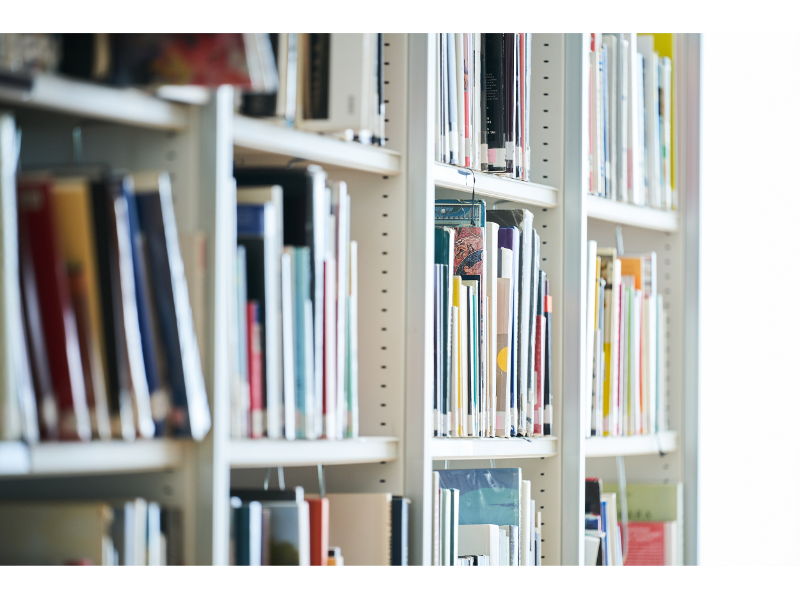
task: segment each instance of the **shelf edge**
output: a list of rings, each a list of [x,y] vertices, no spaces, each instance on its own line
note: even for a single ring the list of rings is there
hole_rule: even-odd
[[[228,444],[228,464],[231,469],[258,468],[276,466],[290,467],[324,465],[364,464],[385,461],[395,461],[398,457],[399,439],[392,437],[361,437],[347,440],[271,440],[265,439],[257,440],[239,439],[231,440]]]
[[[252,152],[261,152],[299,158],[326,165],[391,176],[401,174],[401,158],[399,154],[388,149],[352,142],[347,142],[319,134],[276,125],[241,115],[235,115],[233,122],[233,138],[235,147]]]
[[[637,206],[625,203],[587,195],[586,202],[586,210],[588,218],[606,221],[618,224],[666,232],[678,232],[680,224],[677,211],[669,211]]]

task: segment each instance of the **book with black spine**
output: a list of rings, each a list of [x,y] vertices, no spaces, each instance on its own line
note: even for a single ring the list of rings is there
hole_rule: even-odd
[[[134,184],[151,267],[152,284],[156,292],[156,305],[167,358],[169,378],[173,400],[171,424],[176,435],[189,435],[198,441],[203,439],[211,427],[211,417],[189,299],[186,279],[179,246],[169,175],[165,172],[157,173],[138,173],[134,175]]]
[[[505,86],[503,33],[482,34],[482,69],[483,73],[482,108],[485,112],[484,128],[486,137],[487,157],[486,169],[482,166],[482,170],[493,172],[506,172],[506,116],[505,111],[506,97]]]

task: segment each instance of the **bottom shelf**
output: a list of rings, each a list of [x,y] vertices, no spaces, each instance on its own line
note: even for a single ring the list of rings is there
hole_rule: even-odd
[[[523,458],[549,457],[556,455],[558,450],[558,438],[551,436],[546,437],[524,438],[433,438],[431,446],[432,460],[458,460],[481,459]]]
[[[632,436],[621,436],[593,437],[585,439],[585,457],[590,458],[624,456],[647,455],[675,452],[678,447],[678,433],[673,431],[668,431],[655,434]]]
[[[398,439],[393,437],[366,436],[357,438],[341,440],[291,440],[253,439],[232,439],[228,446],[228,461],[231,469],[246,468],[256,468],[276,466],[289,467],[325,465],[360,464],[396,460],[398,456]]]

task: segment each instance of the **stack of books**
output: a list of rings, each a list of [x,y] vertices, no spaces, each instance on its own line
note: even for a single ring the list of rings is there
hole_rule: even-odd
[[[591,566],[674,566],[683,564],[682,548],[683,494],[682,484],[628,484],[624,490],[627,503],[627,519],[622,519],[622,503],[616,500],[621,489],[616,483],[604,484],[599,478],[587,478],[585,484],[586,513],[585,518],[585,565]]]
[[[533,213],[524,209],[486,211],[484,200],[436,200],[435,210],[434,331],[434,435],[438,437],[506,437],[551,435],[553,430],[552,407],[552,299],[546,274],[540,267],[540,239],[533,225]]]
[[[611,436],[651,434],[667,430],[666,374],[666,320],[663,298],[657,291],[657,258],[655,252],[636,256],[618,256],[614,248],[599,248],[592,239],[588,244],[588,263],[587,363],[591,371],[591,394],[587,394],[586,414],[588,418],[586,436]]]
[[[672,185],[672,68],[670,56],[660,56],[656,50],[657,38],[665,43],[666,53],[671,54],[671,34],[648,35],[592,33],[589,60],[589,190],[591,194],[614,200],[669,210],[676,208]]]
[[[345,182],[329,180],[324,170],[314,165],[295,169],[243,168],[234,170],[237,188],[237,249],[235,259],[236,286],[232,290],[229,337],[232,378],[231,433],[233,438],[338,439],[358,436],[357,283],[357,243],[350,240],[350,201]]]
[[[0,397],[2,439],[40,440],[134,439],[171,435],[202,439],[212,425],[201,363],[204,310],[204,239],[201,235],[178,236],[168,173],[115,174],[104,168],[65,167],[21,176],[15,195],[13,185],[2,190],[4,253],[4,343],[14,365],[4,373],[5,392]]]
[[[42,565],[151,566],[184,565],[183,515],[179,509],[159,505],[141,498],[107,501],[0,502],[0,537],[4,542],[0,548],[0,565]]]
[[[541,566],[541,513],[535,510],[535,501],[531,497],[531,481],[522,480],[520,468],[501,469],[474,469],[433,471],[433,564],[437,566]]]
[[[437,161],[530,181],[530,119],[532,34],[509,33],[489,34],[450,33],[436,35],[436,118],[435,153]]]
[[[301,486],[286,490],[231,490],[231,565],[332,566],[350,565],[369,566],[408,566],[408,499],[380,493],[366,494],[329,494],[324,497],[306,495]]]

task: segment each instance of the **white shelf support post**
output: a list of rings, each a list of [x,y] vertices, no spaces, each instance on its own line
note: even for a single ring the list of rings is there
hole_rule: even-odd
[[[698,473],[698,399],[700,370],[699,361],[699,304],[701,279],[699,269],[700,201],[700,128],[701,108],[702,44],[700,34],[678,35],[678,57],[680,61],[678,89],[682,91],[678,101],[678,151],[677,156],[679,177],[677,184],[681,201],[682,221],[684,228],[684,302],[683,387],[683,420],[681,434],[683,457],[684,521],[684,565],[697,565]]]
[[[434,97],[434,37],[428,34],[409,34],[408,86],[407,201],[406,328],[406,385],[405,462],[405,496],[412,500],[409,518],[409,565],[431,565],[431,487],[432,483],[431,440],[433,436],[432,409],[433,374],[431,370],[433,350],[433,231],[434,191],[433,167]]]
[[[587,187],[583,166],[587,153],[584,118],[588,114],[586,64],[587,49],[585,34],[565,34],[565,97],[563,208],[564,227],[563,246],[563,339],[562,354],[563,374],[561,447],[562,459],[562,518],[561,565],[584,565],[584,482],[585,476],[584,437],[585,359],[585,339],[584,326],[586,307],[586,215],[584,203]]]
[[[227,358],[227,296],[232,288],[231,269],[235,227],[232,180],[233,158],[232,124],[233,114],[233,89],[223,85],[202,109],[196,122],[199,129],[199,155],[198,226],[207,236],[208,265],[206,287],[207,300],[206,309],[207,356],[205,380],[212,416],[212,429],[194,451],[197,513],[194,520],[196,565],[227,565],[229,560],[229,505],[230,473],[227,458],[227,449],[230,434],[228,397],[230,392]]]

